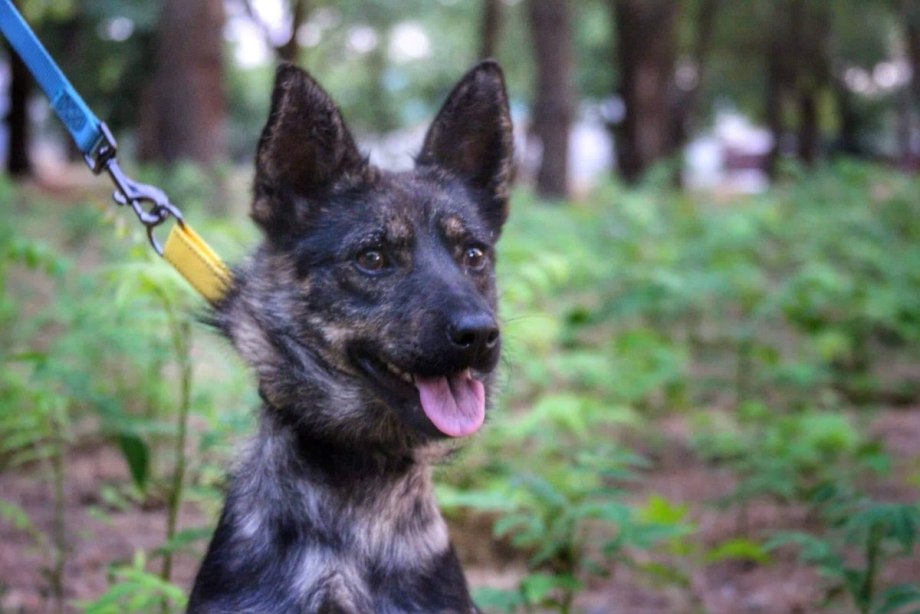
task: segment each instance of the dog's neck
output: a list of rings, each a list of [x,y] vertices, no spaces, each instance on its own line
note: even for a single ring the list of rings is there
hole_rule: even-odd
[[[431,467],[422,454],[405,453],[396,455],[373,449],[362,449],[339,442],[330,441],[309,432],[293,417],[280,408],[263,407],[259,432],[236,477],[237,484],[258,492],[256,497],[247,499],[255,508],[250,510],[236,509],[240,528],[259,521],[285,525],[299,523],[317,533],[340,537],[347,535],[362,546],[363,554],[369,558],[385,556],[398,558],[403,549],[408,557],[417,557],[421,552],[436,555],[450,548],[447,530],[436,503],[431,476]]]
[[[358,444],[340,439],[334,439],[317,432],[297,417],[303,408],[284,408],[265,403],[261,410],[259,440],[280,440],[284,442],[284,462],[299,465],[301,470],[293,472],[297,477],[321,483],[334,484],[341,487],[369,482],[383,488],[392,482],[402,481],[409,474],[430,471],[430,456],[420,452],[418,448],[405,443],[386,445]],[[288,464],[287,470],[294,468]]]
[[[388,569],[411,568],[445,555],[450,549],[448,531],[435,500],[429,464],[411,456],[386,454],[378,450],[360,450],[355,447],[329,441],[306,432],[296,418],[278,408],[266,407],[262,411],[260,429],[253,448],[236,478],[237,486],[256,491],[248,499],[251,510],[236,510],[238,531],[245,532],[253,523],[284,528],[308,537],[303,543],[350,543],[336,555],[357,565],[368,564]]]

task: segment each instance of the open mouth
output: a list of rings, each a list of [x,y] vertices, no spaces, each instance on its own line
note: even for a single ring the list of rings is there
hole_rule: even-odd
[[[447,375],[427,376],[411,373],[375,355],[364,354],[358,357],[357,363],[376,385],[392,400],[416,400],[430,423],[442,434],[451,437],[463,437],[475,433],[483,425],[485,413],[485,385],[474,376],[470,367]]]

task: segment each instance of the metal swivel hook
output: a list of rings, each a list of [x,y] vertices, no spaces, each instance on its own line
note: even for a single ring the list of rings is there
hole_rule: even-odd
[[[117,151],[116,141],[106,125],[102,122],[101,129],[103,137],[92,153],[85,156],[86,162],[96,175],[104,171],[108,174],[116,188],[112,198],[119,205],[129,205],[134,211],[138,219],[146,228],[149,242],[155,251],[162,257],[164,251],[154,234],[154,229],[172,217],[184,228],[184,220],[180,210],[170,202],[166,194],[157,187],[138,182],[127,176],[121,169],[115,156]]]

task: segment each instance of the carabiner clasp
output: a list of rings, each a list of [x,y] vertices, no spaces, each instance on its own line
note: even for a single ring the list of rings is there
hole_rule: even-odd
[[[155,237],[154,230],[172,216],[184,228],[184,220],[180,210],[170,202],[165,193],[158,188],[135,181],[123,172],[116,158],[117,145],[115,140],[105,123],[100,123],[102,137],[91,154],[85,156],[86,162],[96,175],[104,171],[109,175],[116,187],[113,198],[118,205],[130,205],[139,220],[146,228],[149,242],[158,255],[163,256],[163,248]]]
[[[163,256],[163,249],[154,234],[154,229],[172,217],[180,224],[184,226],[184,221],[180,210],[170,202],[165,193],[158,188],[137,182],[124,174],[116,159],[112,158],[105,164],[105,169],[117,187],[113,195],[114,201],[120,205],[130,205],[139,220],[146,228],[149,242],[158,255]],[[150,204],[149,208],[145,208],[145,204]]]

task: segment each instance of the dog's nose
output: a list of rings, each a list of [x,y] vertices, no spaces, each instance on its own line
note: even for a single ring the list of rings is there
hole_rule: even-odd
[[[492,315],[484,312],[460,314],[448,326],[448,337],[452,344],[463,351],[472,359],[479,357],[494,348],[499,338],[499,329]]]

